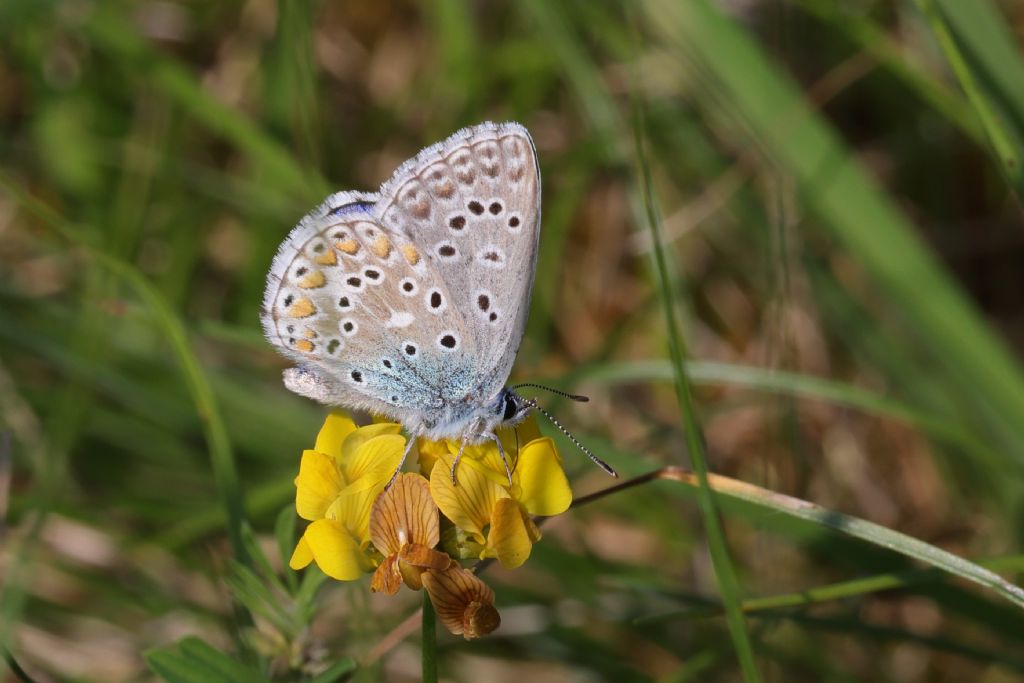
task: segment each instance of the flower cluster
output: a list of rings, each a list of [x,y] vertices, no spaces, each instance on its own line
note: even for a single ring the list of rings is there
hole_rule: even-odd
[[[573,497],[552,440],[541,436],[531,420],[514,431],[499,434],[508,461],[508,470],[495,443],[465,446],[454,482],[451,475],[461,441],[418,442],[419,471],[395,474],[407,445],[398,424],[381,422],[359,427],[345,413],[333,412],[327,418],[312,450],[304,450],[296,483],[296,508],[300,517],[310,521],[289,562],[292,569],[301,569],[313,562],[329,577],[350,582],[372,571],[371,590],[394,595],[403,583],[413,590],[426,589],[441,621],[451,632],[471,639],[492,631],[500,624],[492,590],[459,561],[494,558],[508,569],[524,564],[541,533],[531,517],[556,515],[568,509]]]

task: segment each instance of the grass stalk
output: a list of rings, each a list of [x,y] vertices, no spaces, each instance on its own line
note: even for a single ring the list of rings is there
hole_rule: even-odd
[[[699,485],[698,501],[715,573],[725,608],[728,627],[744,679],[749,683],[761,681],[740,606],[738,579],[730,557],[713,495],[710,488],[704,440],[692,396],[685,363],[686,349],[676,317],[676,308],[669,268],[660,230],[660,221],[654,199],[650,170],[644,149],[644,125],[642,108],[636,107],[635,143],[640,173],[640,190],[646,214],[647,226],[651,233],[657,283],[663,305],[671,358],[675,377],[675,388],[690,459],[697,474]]]

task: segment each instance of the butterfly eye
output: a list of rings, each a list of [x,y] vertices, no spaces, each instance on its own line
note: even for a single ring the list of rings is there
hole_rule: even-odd
[[[514,398],[510,393],[506,393],[505,396],[504,410],[502,418],[505,421],[512,419],[515,415],[518,409],[518,407]]]

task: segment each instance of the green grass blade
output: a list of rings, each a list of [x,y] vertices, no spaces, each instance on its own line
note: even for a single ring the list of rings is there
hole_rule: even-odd
[[[246,154],[265,175],[262,180],[295,192],[297,197],[319,202],[328,191],[325,181],[318,175],[302,168],[287,150],[242,114],[220,103],[202,89],[194,75],[185,67],[172,59],[155,53],[115,11],[104,11],[96,13],[86,27],[97,48],[108,52],[113,59],[138,73],[215,134],[220,135]]]
[[[725,476],[707,472],[705,484],[700,475],[675,466],[669,466],[636,477],[620,484],[574,500],[573,507],[578,508],[622,491],[658,480],[671,481],[695,490],[699,500],[702,491],[709,490],[722,501],[738,501],[842,534],[897,553],[989,589],[1019,607],[1024,608],[1024,589],[1008,581],[984,566],[970,561],[916,538],[860,518],[829,509],[811,502],[783,494]],[[1015,557],[994,559],[994,567],[1003,570],[1011,570],[1019,566],[1019,558]]]
[[[715,493],[732,499],[746,502],[827,528],[898,553],[990,589],[1020,607],[1024,608],[1024,589],[1011,583],[990,570],[918,539],[860,518],[845,514],[799,499],[720,475],[708,474],[708,485]],[[665,468],[669,471],[663,476],[652,477],[676,481],[700,491],[702,485],[696,475],[674,468]]]
[[[686,364],[691,383],[705,385],[729,385],[754,390],[823,401],[855,408],[868,413],[910,424],[942,442],[961,448],[994,466],[1005,464],[1005,457],[967,427],[949,419],[928,413],[901,401],[877,394],[868,390],[830,379],[777,370],[732,364],[689,360]],[[577,375],[579,380],[614,384],[634,382],[674,381],[674,370],[669,362],[662,360],[651,360],[602,364]]]
[[[146,306],[171,347],[180,366],[208,446],[213,473],[227,514],[229,539],[234,553],[240,562],[248,565],[249,559],[242,536],[245,519],[238,475],[229,437],[211,386],[190,343],[183,324],[157,289],[134,267],[110,256],[82,240],[78,231],[71,229],[60,215],[22,191],[5,177],[0,174],[0,188],[6,190],[20,204],[53,228],[64,238],[86,249],[89,256],[98,264],[120,278],[133,289]]]
[[[760,679],[739,601],[739,583],[729,554],[714,498],[708,485],[709,477],[703,436],[693,401],[685,363],[686,347],[678,326],[673,282],[670,276],[667,256],[662,243],[660,220],[655,202],[649,167],[644,149],[644,135],[643,114],[638,106],[636,126],[636,149],[640,178],[638,191],[643,200],[647,224],[652,236],[654,265],[663,306],[678,403],[691,461],[700,483],[698,501],[715,573],[725,608],[729,630],[744,679],[750,683]]]
[[[1018,79],[1024,76],[1024,66],[1015,50],[1006,46],[1007,33],[1003,24],[992,16],[993,11],[984,0],[978,0],[969,7],[961,2],[945,3],[942,7],[933,0],[915,0],[918,6],[924,14],[942,51],[982,124],[996,159],[1011,185],[1021,194],[1022,189],[1021,150],[1019,137],[1015,140],[1008,128],[1009,121],[998,113],[991,93],[987,92],[975,74],[975,68],[995,67],[996,79],[989,79],[990,84],[1001,75],[1015,73]],[[980,63],[971,64],[961,49],[958,39],[953,30],[953,21],[960,29],[959,34],[964,39],[975,39],[969,46],[982,58]],[[1021,91],[1019,85],[1011,86],[1006,94],[1013,95]]]
[[[893,307],[913,332],[919,355],[926,353],[931,374],[941,376],[950,387],[964,388],[958,395],[973,418],[984,424],[991,437],[1005,447],[1005,456],[1024,463],[1024,377],[1016,360],[939,264],[895,206],[862,167],[823,118],[809,108],[797,87],[756,44],[747,31],[703,0],[684,3],[650,0],[646,4],[651,28],[661,34],[680,59],[680,79],[696,70],[705,75],[694,83],[701,92],[743,121],[722,118],[719,125],[731,127],[730,133],[762,147],[772,163],[792,176],[802,200],[825,228],[872,274]]]
[[[800,607],[870,594],[884,591],[911,587],[940,578],[944,575],[935,569],[928,568],[901,572],[893,572],[819,586],[796,592],[743,600],[742,607],[744,613]],[[636,623],[646,623],[707,617],[722,614],[721,606],[708,606],[671,612],[639,619]],[[1024,571],[1024,554],[973,561],[980,567],[994,571]]]
[[[973,140],[983,144],[985,140],[985,133],[970,108],[946,86],[938,81],[907,56],[907,51],[882,28],[860,14],[849,11],[841,5],[829,0],[797,0],[798,5],[833,29],[843,34],[855,45],[871,55],[879,65],[907,85],[909,89]]]

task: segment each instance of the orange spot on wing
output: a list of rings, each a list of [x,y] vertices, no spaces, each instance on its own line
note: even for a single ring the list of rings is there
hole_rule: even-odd
[[[384,235],[380,235],[374,242],[371,248],[372,252],[378,257],[383,259],[388,257],[391,251],[391,243],[388,237]]]
[[[420,255],[417,249],[412,244],[406,244],[401,247],[402,253],[408,263],[414,266],[420,261]]]
[[[297,318],[302,318],[307,317],[316,313],[316,308],[309,298],[303,298],[294,302],[288,310],[287,313],[290,317]]]
[[[346,254],[353,255],[359,251],[360,245],[356,240],[350,238],[335,243],[335,247]]]
[[[337,264],[337,258],[336,254],[333,250],[329,250],[317,256],[314,260],[318,265],[332,266]]]
[[[299,288],[309,289],[322,287],[326,283],[326,279],[322,271],[313,271],[308,274],[297,283]]]
[[[295,348],[303,352],[309,353],[313,351],[316,346],[310,341],[304,339],[302,340],[298,340],[295,344]]]

